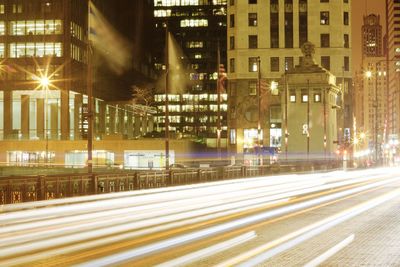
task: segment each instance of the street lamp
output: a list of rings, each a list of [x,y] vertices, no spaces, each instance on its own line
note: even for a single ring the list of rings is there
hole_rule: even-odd
[[[40,86],[45,93],[44,114],[44,131],[46,143],[45,151],[46,149],[45,161],[47,167],[48,164],[48,117],[47,113],[48,105],[48,92],[49,88],[51,85],[51,81],[49,77],[45,76],[42,76],[38,78],[38,81]]]

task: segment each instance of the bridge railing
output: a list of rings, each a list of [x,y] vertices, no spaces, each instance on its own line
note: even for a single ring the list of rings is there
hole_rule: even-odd
[[[339,162],[329,162],[324,164],[320,163],[316,164],[280,165],[248,166],[229,166],[210,168],[202,168],[198,169],[194,168],[173,170],[141,171],[137,171],[110,173],[79,174],[24,176],[20,176],[0,177],[0,205],[42,200],[107,193],[156,188],[160,188],[170,186],[192,184],[230,179],[263,176],[279,173],[302,172],[307,172],[317,170],[330,170],[340,168]]]

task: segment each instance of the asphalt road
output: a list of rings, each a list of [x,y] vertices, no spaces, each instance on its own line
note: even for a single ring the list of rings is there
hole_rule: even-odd
[[[394,167],[359,171],[285,175],[231,180],[205,184],[110,194],[0,206],[0,266],[20,265],[25,266],[106,266],[110,265],[133,266],[350,266],[400,266],[400,171]]]

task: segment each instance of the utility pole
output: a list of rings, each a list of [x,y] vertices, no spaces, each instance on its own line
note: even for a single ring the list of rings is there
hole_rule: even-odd
[[[165,98],[166,96],[165,103],[165,142],[166,166],[166,170],[169,170],[169,156],[170,158],[169,149],[169,143],[170,139],[169,132],[169,67],[170,69],[169,62],[169,38],[168,25],[166,28],[166,57],[166,70],[165,91]]]
[[[258,84],[257,88],[258,92],[257,91],[258,99],[258,116],[257,135],[257,143],[258,147],[257,154],[258,165],[261,165],[262,163],[261,157],[262,153],[261,149],[262,145],[261,128],[261,61],[260,57],[257,57],[258,73]]]
[[[220,43],[218,39],[217,61],[217,149],[218,159],[221,160],[221,87],[220,83],[221,75],[220,70],[221,66],[220,57]]]

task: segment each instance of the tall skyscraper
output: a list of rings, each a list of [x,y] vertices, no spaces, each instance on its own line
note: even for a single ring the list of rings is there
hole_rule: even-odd
[[[382,27],[380,23],[380,16],[375,14],[370,14],[364,17],[364,23],[362,27],[362,69],[358,78],[362,82],[355,85],[358,86],[357,90],[362,94],[355,98],[357,109],[364,112],[357,112],[357,127],[360,133],[364,133],[366,137],[364,148],[369,145],[370,150],[374,150],[377,146],[379,150],[380,145],[374,146],[375,142],[382,143],[384,139],[386,128],[387,113],[388,109],[387,104],[388,95],[387,86],[387,73],[386,58],[383,54],[384,50],[383,48]]]
[[[351,10],[350,1],[294,0],[258,0],[250,1],[230,0],[228,7],[228,57],[229,103],[228,120],[231,151],[242,152],[252,146],[251,141],[257,137],[257,109],[258,87],[265,88],[259,92],[266,91],[262,105],[263,111],[261,115],[262,138],[264,146],[281,146],[282,134],[281,110],[273,95],[277,93],[274,88],[286,71],[291,69],[301,61],[301,47],[307,40],[315,45],[315,56],[316,62],[336,76],[336,82],[341,88],[344,103],[340,103],[340,110],[343,115],[339,127],[339,141],[343,140],[352,131],[351,66]]]
[[[388,123],[389,129],[389,133],[397,135],[397,139],[400,132],[400,96],[399,91],[400,81],[399,83],[400,75],[400,29],[398,26],[400,23],[400,2],[396,0],[386,0],[388,28],[388,60],[389,68],[388,66],[389,82],[389,95],[388,108],[389,118]]]
[[[375,57],[382,56],[383,52],[382,41],[382,27],[380,23],[380,15],[371,14],[363,17],[364,23],[362,27],[362,53],[363,57]]]

